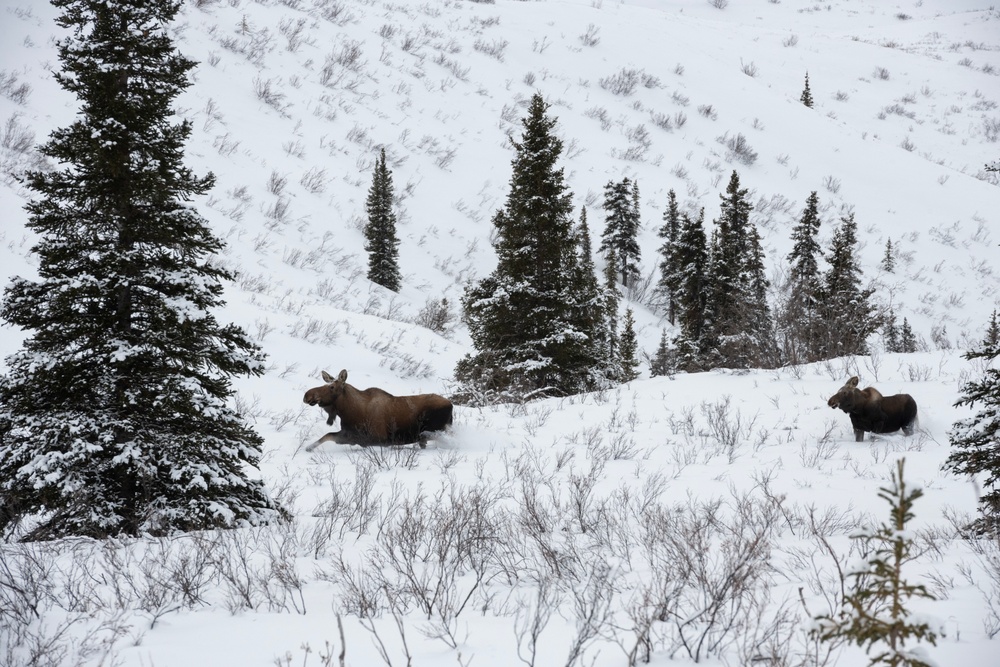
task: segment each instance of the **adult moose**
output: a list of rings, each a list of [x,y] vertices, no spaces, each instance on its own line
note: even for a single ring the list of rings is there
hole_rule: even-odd
[[[332,442],[340,444],[379,445],[392,445],[418,443],[423,448],[426,444],[425,433],[445,430],[452,422],[453,405],[448,399],[436,394],[395,396],[379,388],[358,389],[347,383],[347,370],[342,370],[336,379],[323,370],[322,377],[326,384],[309,390],[304,394],[304,403],[322,407],[328,414],[327,424],[331,425],[338,416],[341,421],[341,431],[328,433],[307,447],[305,451],[311,451],[321,443]]]
[[[884,396],[872,386],[862,390],[858,390],[859,378],[854,376],[834,395],[827,401],[830,408],[839,408],[850,416],[857,443],[863,441],[865,432],[876,433],[891,433],[902,429],[905,436],[913,435],[917,414],[917,404],[909,394],[900,394],[889,396]]]

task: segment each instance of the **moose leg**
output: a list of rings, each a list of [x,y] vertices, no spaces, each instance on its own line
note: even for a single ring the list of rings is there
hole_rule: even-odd
[[[864,431],[860,429],[855,428],[854,433],[856,438],[856,442],[863,442],[864,438]]]
[[[902,430],[905,436],[912,436],[914,433],[914,427],[913,422],[911,422],[903,426]]]
[[[327,433],[316,441],[305,448],[305,452],[311,452],[319,445],[325,442],[333,442],[337,444],[350,445],[348,444],[360,443],[360,439],[353,432],[342,430],[339,431]]]

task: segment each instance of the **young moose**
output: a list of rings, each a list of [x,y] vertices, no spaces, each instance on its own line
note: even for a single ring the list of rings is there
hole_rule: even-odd
[[[850,416],[857,443],[863,441],[865,432],[878,433],[891,433],[901,429],[906,436],[913,434],[917,413],[917,404],[909,394],[899,394],[885,397],[872,386],[862,390],[857,389],[860,379],[856,376],[849,379],[845,385],[827,401],[831,408],[839,408]]]
[[[328,414],[327,424],[331,425],[338,416],[341,421],[341,431],[328,433],[307,447],[305,451],[311,451],[322,442],[334,442],[339,444],[386,445],[417,443],[423,448],[426,443],[425,433],[444,430],[452,424],[452,402],[438,394],[427,394],[396,397],[378,388],[358,389],[346,382],[348,371],[342,370],[336,380],[323,370],[322,377],[326,384],[305,392],[304,403],[321,406]]]

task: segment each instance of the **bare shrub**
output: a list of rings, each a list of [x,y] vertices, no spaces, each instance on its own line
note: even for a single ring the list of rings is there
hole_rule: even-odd
[[[642,80],[642,71],[634,68],[623,68],[618,72],[609,76],[600,78],[598,82],[601,87],[615,95],[624,96],[629,96],[633,94]]]
[[[456,323],[456,317],[447,298],[429,298],[423,307],[412,322],[448,338],[453,333]]]
[[[584,46],[591,47],[597,46],[600,41],[599,32],[599,28],[592,23],[587,26],[586,30],[579,38]]]
[[[703,116],[712,120],[717,120],[717,113],[713,106],[707,104],[705,105],[699,105],[697,110],[699,114]]]
[[[474,49],[496,59],[502,63],[504,60],[504,54],[505,50],[510,43],[506,40],[493,40],[489,42],[478,38],[473,45]]]
[[[0,71],[0,94],[20,105],[24,105],[31,91],[30,85],[19,81],[18,73],[12,72]]]
[[[758,157],[757,152],[753,150],[745,136],[739,132],[735,137],[725,137],[725,144],[728,150],[727,156],[727,160],[735,160],[745,165],[749,166],[755,163]]]

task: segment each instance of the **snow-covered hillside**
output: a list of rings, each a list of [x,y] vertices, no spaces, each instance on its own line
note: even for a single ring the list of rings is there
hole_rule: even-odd
[[[53,565],[32,631],[57,643],[86,664],[171,665],[337,664],[343,619],[347,664],[447,665],[628,664],[646,587],[668,570],[650,546],[656,508],[692,521],[719,500],[720,526],[737,527],[741,508],[770,519],[752,604],[739,618],[786,619],[760,647],[749,625],[697,658],[734,665],[782,646],[794,653],[784,664],[805,664],[807,613],[822,613],[835,564],[817,531],[846,563],[853,526],[888,516],[877,494],[897,457],[906,455],[908,478],[926,491],[915,508],[923,554],[913,570],[941,600],[918,606],[943,622],[947,634],[929,654],[940,664],[992,664],[1000,623],[1000,570],[953,536],[951,516],[975,512],[977,487],[941,471],[962,382],[982,371],[960,357],[1000,303],[1000,181],[982,167],[1000,154],[1000,12],[984,0],[853,1],[550,0],[540,1],[202,0],[188,3],[172,32],[182,53],[201,62],[177,112],[195,123],[186,161],[199,173],[214,171],[219,185],[197,205],[229,247],[222,260],[239,274],[221,318],[245,326],[270,355],[266,377],[239,381],[241,409],[267,439],[261,474],[297,517],[288,527],[121,545],[65,544],[0,550],[4,563],[27,568],[32,552]],[[602,394],[507,407],[457,410],[455,430],[423,451],[323,448],[308,456],[300,448],[326,431],[319,412],[302,405],[303,390],[320,384],[319,371],[349,369],[351,383],[402,393],[448,392],[455,363],[471,348],[460,323],[443,336],[415,323],[427,302],[446,298],[455,307],[466,283],[493,268],[490,219],[507,194],[513,136],[534,91],[550,101],[564,145],[567,182],[599,234],[604,184],[629,175],[641,188],[643,268],[655,279],[657,235],[668,191],[711,221],[732,169],[750,189],[774,284],[785,273],[791,230],[811,190],[820,194],[824,248],[842,212],[855,212],[865,275],[877,284],[880,302],[908,320],[925,345],[918,355],[873,355],[775,371],[644,379]],[[3,280],[35,270],[17,171],[41,163],[30,147],[73,118],[77,103],[55,85],[55,9],[39,0],[1,0],[0,10],[0,255]],[[367,282],[361,228],[375,154],[386,148],[398,197],[404,289],[395,295]],[[852,374],[888,393],[910,392],[920,404],[920,432],[855,444],[845,416],[826,407],[826,399]],[[481,508],[482,555],[432,557],[441,532],[471,507]],[[469,604],[445,620],[403,595],[408,559],[427,591],[437,584]],[[653,664],[694,660],[671,621],[655,621],[650,636]],[[651,353],[666,325],[644,294],[633,294],[641,346]],[[180,594],[169,584],[185,557],[207,574],[197,593]],[[397,561],[388,550],[419,517],[426,520],[418,549]],[[548,599],[552,610],[531,659],[530,622]],[[0,327],[0,358],[16,350],[23,334]],[[895,273],[878,268],[888,239],[898,253]],[[757,158],[734,155],[726,143],[741,134]],[[607,616],[591,637],[582,618],[592,608]],[[811,110],[798,102],[807,72],[815,104]],[[828,664],[861,664],[861,655],[845,651]]]

